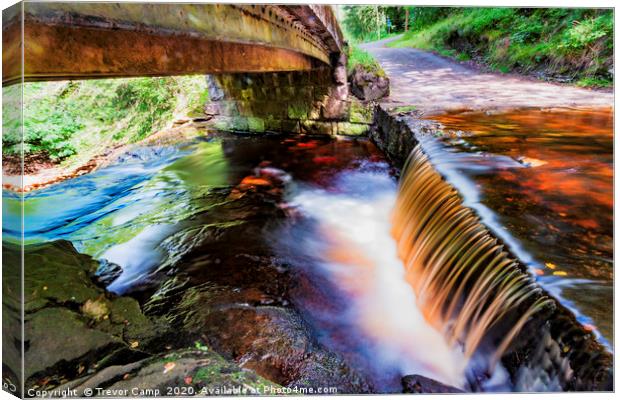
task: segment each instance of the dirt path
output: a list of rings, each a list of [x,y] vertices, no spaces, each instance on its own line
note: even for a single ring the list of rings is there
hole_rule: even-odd
[[[562,107],[613,107],[613,93],[591,90],[539,81],[532,78],[511,75],[481,72],[469,67],[428,52],[411,48],[386,48],[387,43],[398,37],[365,44],[361,47],[376,57],[390,78],[391,95],[387,102],[396,105],[413,105],[428,115],[451,110],[494,110],[506,108],[533,107],[545,108]]]

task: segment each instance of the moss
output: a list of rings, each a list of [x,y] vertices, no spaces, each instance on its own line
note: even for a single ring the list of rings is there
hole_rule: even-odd
[[[393,113],[407,113],[415,111],[418,108],[415,106],[399,106],[389,110]]]
[[[264,132],[265,130],[265,123],[263,119],[262,118],[252,117],[248,117],[247,119],[248,127],[249,131],[254,132]]]
[[[288,105],[288,109],[287,114],[289,119],[306,119],[308,115],[308,108],[309,108],[307,104],[303,102],[293,102]]]
[[[354,136],[358,136],[365,135],[369,132],[369,125],[365,124],[361,124],[345,122],[338,122],[338,135]]]
[[[373,122],[374,112],[374,106],[371,104],[366,105],[362,104],[358,101],[352,100],[350,108],[350,113],[349,122],[354,123],[360,123],[369,124]]]

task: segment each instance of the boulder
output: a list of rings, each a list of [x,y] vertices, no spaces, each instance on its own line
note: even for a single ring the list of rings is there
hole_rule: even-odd
[[[100,259],[100,264],[98,268],[95,273],[95,281],[104,287],[108,286],[122,274],[122,268],[117,264],[108,261],[104,259]]]
[[[252,371],[238,367],[204,346],[198,345],[193,349],[189,348],[164,353],[124,365],[116,365],[105,368],[95,373],[60,386],[57,390],[70,390],[75,396],[84,397],[96,396],[101,397],[183,396],[194,395],[268,394],[273,390],[277,390],[280,386],[261,377]]]
[[[367,70],[363,66],[358,64],[353,69],[349,75],[350,89],[353,95],[363,101],[374,101],[389,96],[389,80],[385,75],[378,71]]]
[[[97,272],[102,265],[89,256],[78,253],[70,242],[61,240],[42,244],[24,246],[24,313],[25,367],[26,389],[35,388],[40,389],[51,388],[68,380],[74,379],[114,363],[124,363],[134,361],[162,351],[172,336],[171,330],[163,319],[145,317],[136,299],[128,297],[120,297],[108,292],[103,288]],[[3,290],[6,294],[19,285],[19,268],[6,269],[3,281]],[[3,256],[8,265],[18,266],[21,255],[20,247],[4,243]],[[6,296],[2,307],[9,307],[11,296]]]
[[[452,393],[464,393],[464,391],[460,389],[444,384],[435,380],[418,375],[408,375],[402,378],[403,393]]]

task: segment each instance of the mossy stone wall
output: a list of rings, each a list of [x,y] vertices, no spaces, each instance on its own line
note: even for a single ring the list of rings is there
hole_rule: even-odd
[[[261,73],[222,74],[209,76],[210,103],[206,107],[207,114],[213,116],[213,125],[216,129],[258,133],[267,132],[304,134],[353,135],[366,134],[372,121],[372,113],[368,113],[364,107],[350,98],[344,65],[337,63],[335,68],[326,67],[305,71]]]

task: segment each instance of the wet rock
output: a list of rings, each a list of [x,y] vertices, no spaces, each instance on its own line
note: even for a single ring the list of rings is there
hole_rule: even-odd
[[[104,259],[100,259],[100,264],[98,268],[95,273],[95,281],[102,286],[105,287],[112,283],[115,280],[122,274],[122,268],[117,264],[108,261]]]
[[[126,362],[162,351],[171,332],[164,320],[148,318],[143,314],[137,301],[128,297],[119,297],[105,291],[99,284],[96,274],[100,264],[89,256],[78,253],[69,241],[57,241],[24,247],[25,343],[26,387],[54,387],[64,380],[78,377],[111,363]],[[3,254],[7,262],[15,265],[21,256],[19,247],[3,243]],[[11,271],[4,276],[3,291],[19,286],[19,272]]]
[[[349,75],[350,88],[353,95],[364,101],[371,101],[380,99],[389,95],[389,80],[386,76],[382,75],[375,71],[367,71],[362,65],[356,65],[353,70]]]
[[[459,389],[442,383],[435,380],[418,375],[408,375],[402,378],[403,392],[406,393],[464,393],[464,391]]]
[[[99,355],[113,350],[123,345],[122,340],[108,333],[89,328],[86,320],[78,314],[65,308],[46,308],[27,318],[25,329],[25,335],[28,345],[25,355],[25,373],[26,377],[47,372],[47,370],[63,362],[70,362],[75,368],[80,362],[92,361]],[[72,360],[78,361],[73,364]]]
[[[283,192],[272,192],[287,180],[266,165],[262,165],[255,171],[255,175],[241,179],[234,196],[195,218],[198,223],[166,240],[164,245],[170,255],[170,262],[163,263],[173,272],[145,303],[147,314],[164,318],[191,342],[197,340],[203,341],[226,358],[254,371],[264,378],[282,385],[295,386],[333,386],[339,388],[340,392],[361,393],[373,391],[366,379],[348,366],[342,358],[320,345],[306,323],[291,304],[289,293],[295,281],[288,265],[276,256],[269,242],[274,224],[286,217],[279,205]]]
[[[431,120],[422,119],[417,115],[399,115],[398,107],[395,111],[396,113],[381,105],[375,109],[376,126],[371,132],[371,137],[375,144],[385,153],[396,168],[402,168],[408,156],[418,143],[417,135],[423,135],[427,134],[432,135],[440,132],[440,124]]]
[[[124,365],[111,366],[89,376],[68,383],[58,388],[74,390],[78,396],[84,397],[86,392],[101,389],[95,395],[107,397],[115,396],[130,397],[134,396],[197,395],[210,395],[268,393],[273,388],[278,388],[278,385],[263,378],[251,371],[240,367],[224,359],[216,353],[200,345],[200,349],[186,349],[165,353]]]
[[[303,320],[296,311],[284,305],[273,306],[260,304],[272,297],[254,288],[241,288],[233,289],[222,285],[205,284],[186,290],[178,304],[166,317],[175,319],[174,324],[190,332],[194,332],[196,338],[205,338],[216,351],[244,367],[252,369],[265,378],[283,385],[314,387],[322,386],[337,387],[340,392],[355,393],[371,392],[372,388],[363,377],[350,368],[339,356],[327,350],[317,343]]]

